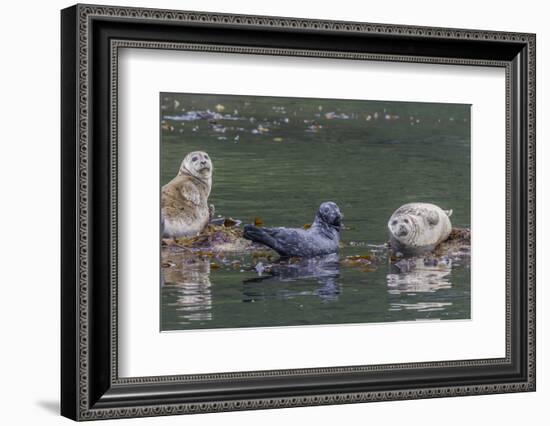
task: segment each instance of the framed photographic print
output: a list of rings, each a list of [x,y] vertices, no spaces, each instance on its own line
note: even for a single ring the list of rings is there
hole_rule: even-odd
[[[62,414],[76,420],[148,416],[527,391],[535,391],[535,36],[531,34],[84,5],[76,5],[61,12],[62,40]]]

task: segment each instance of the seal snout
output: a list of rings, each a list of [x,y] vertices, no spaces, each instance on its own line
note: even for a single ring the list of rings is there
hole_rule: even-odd
[[[198,162],[198,163],[197,167],[200,172],[209,172],[211,169],[211,161],[206,153],[203,153],[203,155],[198,157],[201,159]]]
[[[408,235],[408,229],[402,224],[400,224],[398,229],[396,233],[396,234],[398,237],[402,237]]]
[[[344,217],[336,203],[329,201],[321,204],[318,213],[319,218],[324,222],[330,225],[337,227],[341,227],[343,217]]]
[[[342,225],[342,220],[344,217],[343,213],[341,213],[338,209],[337,215],[334,222],[335,225],[340,226]]]

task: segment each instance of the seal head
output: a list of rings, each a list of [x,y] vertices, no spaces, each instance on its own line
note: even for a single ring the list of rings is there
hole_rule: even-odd
[[[406,243],[414,236],[416,227],[413,224],[415,219],[408,214],[403,214],[399,215],[393,215],[391,219],[388,224],[388,227],[392,236],[399,241],[403,243]]]
[[[213,165],[208,153],[201,151],[195,151],[186,155],[180,166],[178,173],[178,176],[183,175],[188,175],[196,178],[207,184],[210,193],[213,170]]]
[[[445,211],[433,204],[427,203],[410,203],[402,206],[393,213],[388,222],[388,228],[390,236],[390,244],[395,251],[399,251],[405,254],[418,254],[422,252],[431,251],[439,244],[448,238],[452,228],[451,223],[449,218],[452,214],[452,210]]]
[[[342,223],[343,215],[340,211],[339,207],[333,202],[329,201],[321,204],[315,218],[315,222],[319,222],[335,227],[339,229]]]

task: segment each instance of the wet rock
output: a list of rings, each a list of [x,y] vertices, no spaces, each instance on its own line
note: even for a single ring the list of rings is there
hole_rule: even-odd
[[[192,253],[197,253],[206,256],[219,256],[226,252],[229,253],[244,252],[266,252],[266,247],[243,238],[243,230],[238,226],[241,222],[234,219],[221,217],[213,220],[202,233],[194,237],[173,239],[171,243],[162,246],[163,251],[182,252],[186,251]]]
[[[450,258],[455,257],[463,257],[470,256],[471,231],[467,228],[453,228],[448,238],[437,247],[435,248],[434,253],[436,256],[441,257],[445,256]]]
[[[427,263],[438,261],[438,262],[445,257],[449,259],[444,261],[447,262],[454,257],[465,257],[470,255],[470,247],[471,231],[467,228],[453,228],[448,238],[436,247],[433,251],[426,253],[422,256],[408,256],[418,258],[423,257]],[[394,261],[403,257],[404,257],[404,254],[398,251],[391,250],[391,245],[389,245],[390,249],[390,258]]]
[[[421,267],[451,269],[454,263],[459,264],[469,261],[470,253],[470,239],[471,233],[469,229],[465,228],[454,228],[449,237],[431,252],[416,256],[404,257],[402,253],[393,252],[390,247],[389,254],[389,261],[391,265],[396,273],[405,273],[413,271]]]

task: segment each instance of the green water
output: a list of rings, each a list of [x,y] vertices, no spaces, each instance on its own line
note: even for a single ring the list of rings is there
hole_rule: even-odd
[[[266,226],[300,227],[311,222],[320,202],[331,200],[337,203],[344,215],[343,247],[338,256],[374,254],[383,259],[386,254],[383,244],[387,241],[387,221],[394,210],[402,204],[415,201],[430,202],[454,211],[451,219],[454,227],[470,227],[470,106],[463,105],[209,95],[161,94],[161,184],[165,184],[176,174],[182,159],[191,150],[207,151],[214,164],[213,186],[209,202],[215,205],[217,214],[238,219],[248,224],[260,216]],[[220,259],[198,259],[163,270],[164,282],[161,288],[161,330],[380,322],[434,319],[466,319],[470,317],[470,264],[463,259],[454,259],[452,267],[420,268],[408,273],[399,273],[384,260],[368,270],[344,267],[332,259],[325,265],[305,265],[305,274],[294,269],[273,277],[245,268],[232,268],[229,263],[236,259],[244,265],[255,267],[255,260],[245,254],[228,255]],[[191,120],[194,111],[216,111],[216,104],[220,115]],[[211,263],[220,266],[213,270]]]

